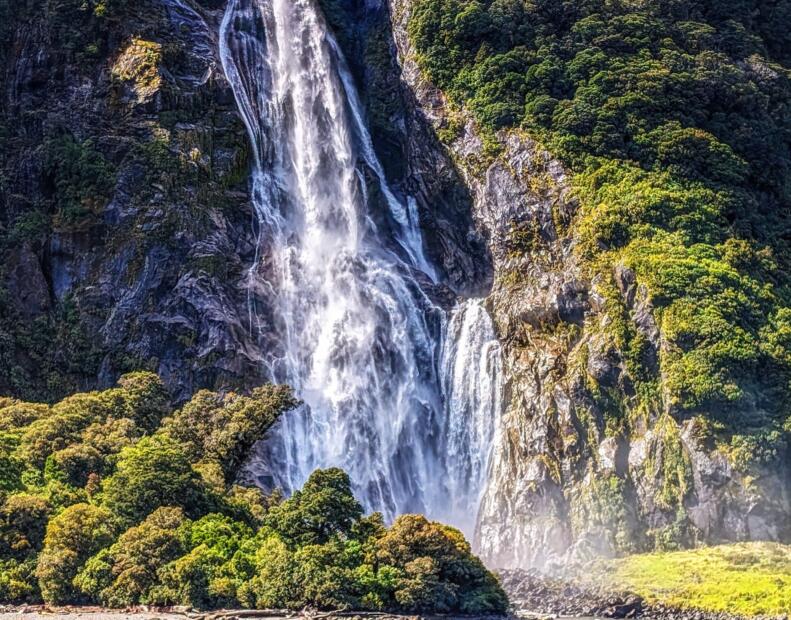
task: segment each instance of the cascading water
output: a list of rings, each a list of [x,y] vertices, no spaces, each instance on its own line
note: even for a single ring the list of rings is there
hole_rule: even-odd
[[[353,82],[313,0],[229,0],[220,36],[222,62],[253,144],[252,196],[257,218],[258,256],[249,273],[249,290],[268,291],[273,306],[263,309],[251,303],[251,324],[278,335],[280,346],[265,362],[273,380],[291,384],[306,405],[282,418],[258,455],[257,470],[268,474],[268,484],[290,490],[299,487],[316,467],[340,466],[347,470],[366,508],[380,510],[389,518],[404,512],[422,512],[471,530],[485,480],[488,458],[499,407],[499,352],[488,315],[479,301],[464,302],[450,316],[430,301],[420,285],[437,277],[425,256],[414,200],[399,200],[391,190],[373,148]],[[366,179],[382,198],[385,214],[374,215]]]
[[[445,467],[454,474],[448,477],[448,492],[451,502],[443,508],[436,506],[433,516],[454,524],[469,534],[474,531],[481,497],[487,481],[489,459],[501,410],[502,384],[501,351],[489,316],[481,300],[469,300],[454,308],[443,337],[442,355],[440,361],[445,418],[442,446]]]

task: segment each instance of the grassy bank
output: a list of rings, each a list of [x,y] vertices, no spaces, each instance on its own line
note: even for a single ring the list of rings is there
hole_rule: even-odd
[[[638,555],[602,563],[597,567],[599,576],[618,588],[634,591],[650,602],[714,612],[722,611],[749,616],[791,614],[791,546],[769,543],[743,543],[676,552]]]

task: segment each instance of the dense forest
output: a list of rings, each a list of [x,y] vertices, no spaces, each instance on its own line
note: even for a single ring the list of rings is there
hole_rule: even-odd
[[[731,448],[744,460],[768,464],[784,450],[791,425],[791,246],[791,17],[791,3],[781,0],[712,2],[707,0],[418,0],[409,28],[423,70],[456,106],[470,110],[493,150],[498,148],[494,133],[504,129],[522,130],[542,144],[574,173],[574,185],[581,207],[572,225],[578,255],[607,297],[608,333],[623,353],[639,402],[636,412],[663,408],[682,418],[703,413],[710,433],[732,435]],[[646,339],[629,319],[613,275],[619,266],[631,269],[648,292],[664,342],[657,360],[649,353]],[[528,251],[540,230],[514,230],[513,244],[515,252]]]
[[[197,607],[304,608],[482,613],[503,613],[508,602],[496,579],[472,553],[461,532],[416,515],[401,516],[388,528],[378,513],[366,516],[352,493],[349,477],[340,469],[317,470],[301,489],[285,500],[276,492],[266,495],[257,488],[238,485],[236,481],[253,445],[282,413],[297,405],[288,388],[265,386],[246,396],[201,391],[179,410],[171,410],[167,392],[156,374],[138,373],[123,376],[115,389],[73,395],[52,406],[0,398],[0,602],[94,603],[111,607],[179,604]]]

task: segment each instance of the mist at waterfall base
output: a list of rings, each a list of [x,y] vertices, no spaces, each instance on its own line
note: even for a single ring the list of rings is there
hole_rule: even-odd
[[[256,260],[249,272],[250,322],[254,329],[278,335],[278,345],[264,362],[273,381],[292,385],[305,405],[283,417],[247,469],[260,485],[291,491],[300,487],[315,468],[337,466],[348,471],[358,496],[368,510],[380,510],[388,520],[402,513],[417,512],[456,525],[471,537],[487,476],[488,463],[500,409],[500,352],[489,317],[481,300],[466,300],[449,312],[434,304],[424,289],[438,277],[425,256],[415,200],[394,195],[375,153],[350,73],[313,0],[229,0],[220,35],[222,63],[253,145],[252,193],[258,236]],[[373,194],[385,208],[375,211]]]

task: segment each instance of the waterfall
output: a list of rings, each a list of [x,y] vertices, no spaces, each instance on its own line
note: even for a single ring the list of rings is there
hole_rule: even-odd
[[[276,334],[280,345],[263,361],[273,381],[291,384],[305,404],[280,420],[259,452],[252,472],[262,485],[292,490],[299,487],[316,467],[340,466],[347,470],[366,509],[382,511],[388,519],[405,512],[420,512],[471,529],[484,484],[493,430],[499,409],[499,353],[489,318],[480,301],[463,302],[449,315],[433,303],[421,288],[437,277],[425,255],[416,204],[412,197],[398,198],[391,189],[373,147],[354,85],[340,52],[313,0],[229,0],[220,35],[221,61],[253,146],[252,194],[258,239],[256,259],[248,274],[249,291],[267,291],[272,306],[259,307],[251,293],[250,316],[252,328]],[[379,211],[373,206],[372,193],[380,197]]]
[[[444,466],[454,474],[448,477],[450,503],[434,516],[457,526],[468,534],[474,531],[481,497],[487,483],[489,459],[502,406],[502,359],[500,345],[496,338],[491,320],[481,300],[469,300],[458,305],[451,314],[447,330],[443,335],[443,344],[440,365],[445,415],[443,446]]]

